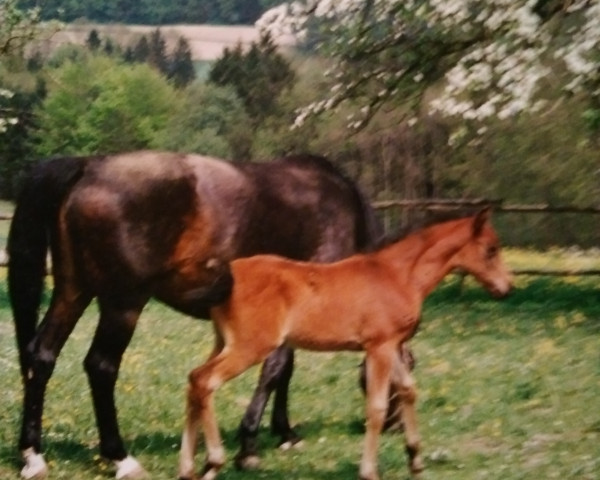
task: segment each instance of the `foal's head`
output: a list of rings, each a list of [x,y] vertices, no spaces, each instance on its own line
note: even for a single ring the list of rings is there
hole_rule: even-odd
[[[470,224],[471,234],[468,240],[455,257],[456,266],[465,270],[472,275],[493,295],[497,297],[502,297],[508,294],[512,287],[512,275],[502,260],[500,244],[497,235],[490,222],[490,208],[481,211],[476,215],[467,220]]]

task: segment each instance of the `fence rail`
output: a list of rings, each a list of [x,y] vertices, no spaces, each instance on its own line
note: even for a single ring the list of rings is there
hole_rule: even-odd
[[[372,204],[375,209],[384,210],[391,208],[405,208],[425,210],[453,210],[463,208],[492,206],[494,210],[499,212],[528,213],[569,213],[592,214],[600,214],[600,207],[589,206],[587,207],[579,207],[567,205],[563,206],[557,206],[546,204],[504,204],[503,200],[475,199],[454,200],[442,199],[417,199],[415,200],[393,200],[377,201]]]
[[[412,200],[392,200],[376,201],[371,204],[377,210],[386,210],[394,208],[436,211],[446,211],[489,206],[493,207],[495,212],[540,213],[559,213],[600,214],[600,207],[589,206],[585,207],[578,207],[569,205],[559,206],[544,204],[504,204],[503,200],[479,199],[416,199]],[[528,269],[514,269],[512,274],[522,276],[554,276],[558,277],[575,276],[600,276],[600,269]],[[0,267],[7,267],[8,259],[4,252],[0,252]],[[0,215],[0,221],[8,221],[12,220],[12,215]]]

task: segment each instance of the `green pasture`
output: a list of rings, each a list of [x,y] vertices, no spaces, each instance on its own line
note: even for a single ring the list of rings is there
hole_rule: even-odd
[[[415,373],[419,388],[418,409],[426,466],[422,479],[466,480],[489,479],[600,479],[600,279],[519,277],[514,295],[503,301],[495,301],[469,280],[461,287],[456,278],[450,278],[426,301],[421,327],[412,344],[418,361]],[[154,479],[175,479],[184,408],[186,373],[206,356],[211,346],[211,324],[183,317],[155,302],[146,308],[123,365],[118,387],[118,402],[122,431],[133,454],[139,458]],[[229,461],[219,477],[225,479],[307,479],[322,480],[356,478],[363,436],[363,398],[357,386],[357,367],[361,355],[299,352],[291,391],[291,416],[305,440],[302,447],[285,452],[278,450],[265,421],[260,437],[264,462],[258,472],[238,472]],[[81,364],[95,325],[95,313],[91,307],[78,325],[60,357],[48,391],[44,421],[46,457],[51,467],[51,479],[95,480],[113,478],[114,469],[100,460],[90,397]],[[16,449],[21,395],[17,358],[4,280],[0,284],[0,382],[2,389],[0,415],[0,479],[18,478],[20,462]],[[229,459],[236,453],[236,429],[259,374],[257,367],[224,387],[217,396],[219,418]],[[399,434],[383,434],[380,451],[380,469],[383,479],[408,478],[402,438]],[[197,460],[203,460],[202,446]]]

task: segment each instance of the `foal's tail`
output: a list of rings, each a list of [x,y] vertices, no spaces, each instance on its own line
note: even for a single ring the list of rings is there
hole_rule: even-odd
[[[35,336],[45,273],[46,257],[50,240],[55,231],[60,207],[64,198],[73,185],[81,176],[85,163],[84,159],[70,158],[60,158],[41,163],[33,167],[20,192],[10,229],[7,248],[8,258],[8,290],[15,325],[21,371],[22,375],[26,376],[26,349]]]

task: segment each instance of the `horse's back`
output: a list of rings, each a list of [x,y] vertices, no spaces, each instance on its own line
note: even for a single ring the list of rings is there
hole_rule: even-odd
[[[372,244],[379,235],[378,226],[371,208],[355,184],[325,158],[312,155],[293,155],[267,163],[240,165],[257,186],[254,218],[264,231],[276,231],[278,235],[270,239],[268,235],[261,239],[266,245],[262,248],[244,251],[244,256],[259,253],[273,253],[294,259],[331,262],[345,257]]]
[[[95,158],[89,161],[81,177],[65,201],[62,231],[62,248],[69,244],[72,248],[73,263],[80,264],[87,282],[97,286],[101,283],[112,285],[121,279],[132,286],[136,281],[147,282],[154,277],[164,277],[182,268],[181,262],[205,262],[217,256],[226,246],[223,236],[223,223],[232,221],[237,208],[230,203],[237,193],[243,191],[244,177],[228,163],[208,157],[161,152],[141,151]]]

